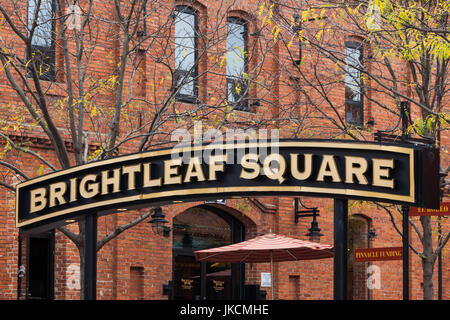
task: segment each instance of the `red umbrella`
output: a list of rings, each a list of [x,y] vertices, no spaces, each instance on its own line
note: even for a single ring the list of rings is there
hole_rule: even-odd
[[[271,275],[274,262],[300,260],[307,260],[329,258],[333,257],[333,246],[305,241],[271,233],[269,233],[246,241],[226,246],[195,251],[195,256],[198,261],[229,262],[255,263],[262,262],[271,262]],[[272,290],[272,300],[273,298],[273,283],[271,280]]]

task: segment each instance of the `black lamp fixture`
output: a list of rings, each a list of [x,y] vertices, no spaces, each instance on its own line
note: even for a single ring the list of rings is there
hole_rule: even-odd
[[[169,237],[170,235],[171,227],[164,225],[170,222],[166,220],[165,221],[165,216],[163,212],[162,211],[161,207],[158,207],[154,209],[154,213],[151,217],[151,220],[147,223],[151,223],[153,232],[157,234],[162,235],[165,237]]]
[[[294,198],[294,221],[297,225],[299,218],[308,217],[312,217],[313,219],[311,223],[311,228],[308,229],[309,232],[306,234],[312,242],[320,242],[320,238],[324,234],[320,233],[321,229],[318,227],[318,223],[316,219],[319,215],[319,211],[317,207],[310,208],[305,206],[299,198]],[[306,210],[299,210],[299,203],[302,208]]]
[[[375,229],[369,229],[369,231],[367,233],[368,240],[371,240],[378,236]]]

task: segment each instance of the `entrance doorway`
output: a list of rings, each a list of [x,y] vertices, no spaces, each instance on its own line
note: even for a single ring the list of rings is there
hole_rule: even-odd
[[[191,208],[174,218],[173,223],[173,290],[172,299],[201,300],[226,300],[243,298],[244,264],[234,263],[221,263],[199,262],[195,260],[194,251],[236,243],[244,240],[244,225],[231,215],[216,207],[206,205]]]
[[[27,281],[27,299],[54,299],[54,232],[49,232],[31,236],[28,239],[27,262],[28,260]]]

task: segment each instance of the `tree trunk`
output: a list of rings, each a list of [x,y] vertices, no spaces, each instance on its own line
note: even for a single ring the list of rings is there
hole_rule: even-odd
[[[85,250],[86,246],[85,231],[85,225],[84,220],[82,220],[78,223],[79,227],[79,242],[77,245],[78,250],[80,259],[80,300],[85,300],[84,294],[85,292],[85,286],[86,282],[85,277]]]
[[[423,242],[422,240],[423,248],[422,264],[423,274],[423,300],[433,300],[434,288],[433,283],[433,279],[434,263],[435,261],[433,253],[432,237],[431,220],[431,216],[422,216],[420,219],[423,229]]]
[[[423,260],[422,258],[423,278],[423,299],[426,300],[433,300],[434,289],[433,280],[433,269],[434,265],[433,261],[429,261],[432,259],[425,258]]]

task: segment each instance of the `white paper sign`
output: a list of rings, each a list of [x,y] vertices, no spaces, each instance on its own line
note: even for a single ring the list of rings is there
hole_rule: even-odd
[[[272,280],[271,273],[266,273],[262,272],[261,275],[261,287],[271,287],[271,282]]]

